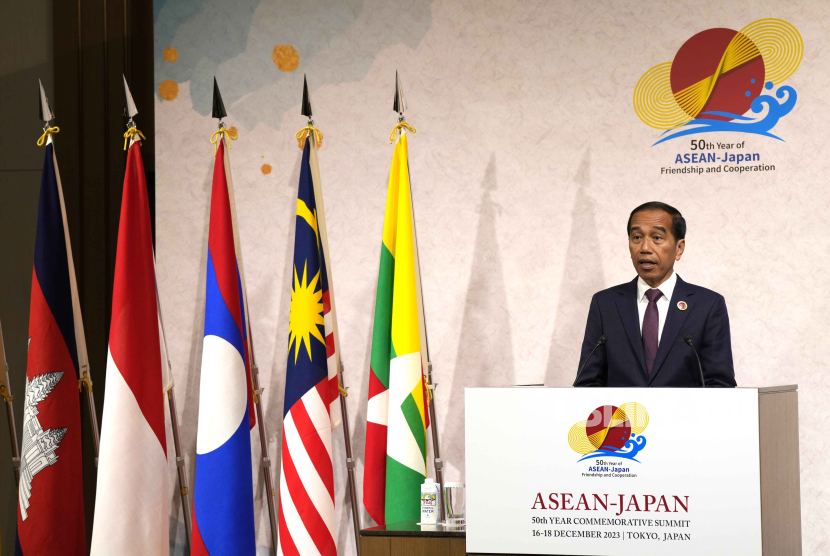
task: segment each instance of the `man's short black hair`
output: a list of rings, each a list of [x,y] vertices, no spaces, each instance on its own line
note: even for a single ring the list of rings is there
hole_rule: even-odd
[[[672,227],[671,232],[674,237],[676,242],[685,238],[686,228],[686,223],[685,219],[677,209],[663,202],[652,201],[643,204],[635,208],[630,214],[627,225],[627,234],[630,235],[632,218],[636,214],[643,211],[656,209],[661,210],[669,214],[672,218]]]

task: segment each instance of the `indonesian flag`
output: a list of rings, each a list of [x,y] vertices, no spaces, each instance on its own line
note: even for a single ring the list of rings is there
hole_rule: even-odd
[[[244,293],[234,214],[233,189],[226,141],[224,137],[219,140],[215,154],[207,254],[204,336],[201,367],[193,513],[192,556],[252,555],[256,552],[250,430],[254,425]]]
[[[337,331],[327,252],[327,243],[315,138],[311,134],[306,139],[301,162],[297,204],[285,394],[280,477],[278,556],[336,556],[335,502],[332,454],[332,429],[340,423],[339,366]]]
[[[417,521],[420,514],[420,487],[426,475],[426,431],[429,426],[425,382],[423,378],[421,325],[423,321],[418,290],[418,256],[412,209],[408,165],[407,136],[404,132],[395,147],[389,180],[380,259],[372,342],[368,399],[363,502],[369,514],[378,525],[409,520]]]
[[[133,141],[129,147],[123,193],[117,248],[104,406],[102,424],[96,500],[91,552],[93,556],[115,555],[128,556],[169,555],[169,532],[168,467],[166,449],[164,395],[151,225],[146,183],[139,141]]]
[[[81,426],[78,386],[81,369],[87,370],[88,366],[64,205],[54,146],[50,135],[46,142],[39,205],[30,308],[28,357],[26,381],[17,522],[18,527],[17,554],[23,556],[62,554],[80,556],[86,554],[86,545],[82,471]]]

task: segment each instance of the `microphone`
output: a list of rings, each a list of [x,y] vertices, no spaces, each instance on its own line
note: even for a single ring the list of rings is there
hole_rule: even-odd
[[[704,389],[706,387],[705,382],[702,366],[699,356],[694,346],[693,337],[688,333],[684,335],[684,339],[685,343],[689,345],[693,351],[697,360],[699,368],[701,380],[701,385]]]
[[[594,347],[579,370],[574,381],[573,386],[575,386],[582,372],[596,350],[607,342],[607,336],[603,334],[598,339]]]

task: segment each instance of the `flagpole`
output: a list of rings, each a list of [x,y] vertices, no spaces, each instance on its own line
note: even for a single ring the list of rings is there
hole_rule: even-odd
[[[437,386],[432,380],[432,364],[430,355],[421,281],[421,273],[418,248],[414,251],[416,270],[416,293],[418,301],[419,320],[423,331],[424,346],[426,355],[427,405],[431,423],[431,432],[433,447],[433,460],[436,476],[436,480],[442,493],[443,481],[443,461],[440,454],[440,449],[434,397],[434,392]],[[405,127],[415,130],[405,123],[404,112],[406,108],[400,78],[396,70],[396,86],[393,110],[398,113],[398,124],[396,128],[399,141]],[[412,229],[416,247],[418,243],[414,203],[410,179],[410,202],[412,217]],[[440,508],[440,519],[443,523],[445,517],[443,504],[439,504]],[[407,170],[409,170],[408,153],[407,151]]]
[[[55,175],[61,210],[66,247],[71,299],[73,314],[73,324],[75,335],[78,364],[78,386],[79,394],[83,392],[83,386],[88,390],[86,395],[95,453],[95,466],[98,466],[100,446],[100,437],[96,411],[86,343],[74,264],[62,185],[56,155],[53,147],[53,162],[55,169]],[[59,131],[57,127],[51,129],[50,122],[54,116],[42,85],[39,79],[40,104],[40,119],[45,122],[43,135],[37,145],[42,145],[44,140],[48,143],[53,141],[51,135]]]
[[[443,461],[440,454],[440,448],[437,421],[434,400],[434,394],[437,384],[432,381],[432,370],[433,366],[430,355],[425,313],[423,306],[423,302],[421,282],[421,273],[419,261],[419,256],[416,249],[415,255],[418,268],[416,286],[416,290],[419,301],[419,309],[423,326],[424,339],[426,348],[426,358],[427,360],[426,369],[428,394],[428,407],[431,423],[431,432],[433,447],[433,460],[436,476],[436,480],[441,490],[444,484],[443,473]],[[414,205],[411,200],[412,213],[413,233],[417,245],[417,231],[415,223]],[[445,518],[444,511],[444,506],[442,503],[440,509],[441,514],[440,518],[442,522]],[[410,197],[412,198],[411,187],[410,189]]]
[[[251,315],[249,311],[247,293],[245,282],[244,268],[241,255],[241,250],[237,249],[239,270],[241,277],[243,300],[247,333],[247,342],[249,347],[251,374],[252,389],[260,441],[261,453],[261,460],[260,464],[264,474],[273,546],[275,554],[278,548],[278,529],[276,513],[275,492],[271,471],[271,461],[268,454],[267,435],[264,424],[261,396],[264,390],[259,385],[259,373],[256,361],[251,322]],[[238,232],[234,199],[231,179],[229,179],[229,189],[232,209],[231,213],[235,237]]]
[[[177,473],[184,517],[188,551],[190,553],[192,534],[191,508],[188,495],[188,478],[186,472],[185,461],[182,454],[172,372],[172,366],[167,348],[166,336],[159,294],[157,274],[155,266],[155,247],[153,250],[154,276],[156,280],[155,292],[156,296],[158,321],[160,332],[160,355],[162,359],[162,383],[167,395],[176,457]],[[133,117],[138,113],[136,108],[125,77],[122,75],[124,82],[125,106],[125,114],[128,118],[127,126],[128,130],[124,137],[130,139],[130,145],[139,140],[137,135],[143,137],[135,127]]]
[[[276,554],[278,547],[278,530],[275,499],[275,490],[271,473],[271,461],[268,454],[267,434],[265,430],[261,397],[263,390],[259,385],[259,375],[254,346],[251,321],[251,315],[249,310],[245,275],[239,233],[232,177],[230,173],[229,152],[230,145],[225,138],[233,138],[224,126],[223,118],[227,115],[215,76],[214,79],[212,117],[218,119],[218,135],[216,143],[225,140],[229,149],[224,149],[226,178],[227,180],[233,232],[234,246],[240,278],[247,336],[248,351],[250,360],[252,396],[255,407],[260,440],[261,454],[261,466],[265,479],[273,548]]]
[[[263,413],[261,401],[261,395],[263,391],[259,386],[259,374],[254,353],[254,344],[250,322],[251,318],[248,310],[247,295],[245,295],[243,285],[243,294],[248,332],[249,351],[251,356],[251,377],[254,394],[254,400],[261,447],[261,466],[263,470],[266,486],[269,514],[274,552],[277,553],[278,529],[276,516],[275,493],[271,472],[271,461],[268,455],[267,436],[264,425]]]
[[[177,471],[183,510],[187,544],[189,553],[192,544],[192,526],[191,507],[189,501],[188,479],[186,472],[185,461],[182,454],[179,432],[179,428],[174,390],[172,385],[167,391],[168,403],[171,416],[171,424],[176,455],[176,459]]]
[[[189,554],[192,544],[192,524],[191,509],[188,492],[189,481],[187,476],[184,458],[182,454],[176,405],[172,375],[172,368],[166,343],[166,337],[158,289],[158,280],[156,280],[156,292],[159,323],[161,332],[161,342],[163,362],[166,362],[169,381],[169,386],[166,390],[170,415],[176,458],[177,473],[184,517],[187,545]]]
[[[339,331],[335,301],[333,275],[328,241],[321,181],[319,174],[319,166],[317,160],[317,148],[316,133],[313,126],[311,102],[306,79],[304,75],[304,86],[303,103],[301,113],[308,118],[308,134],[310,145],[310,156],[313,161],[311,165],[315,202],[318,208],[317,219],[319,233],[323,250],[329,289],[330,310],[332,317],[332,332],[337,358],[335,362],[337,366],[337,376],[344,440],[350,500],[352,508],[352,516],[356,551],[359,556],[361,549],[359,540],[361,524],[357,499],[355,472],[356,462],[353,456],[348,412],[346,402],[348,392],[343,379],[344,367],[342,361],[339,338]]]
[[[247,338],[251,363],[251,378],[254,402],[260,441],[261,453],[261,466],[265,480],[270,524],[271,528],[273,548],[276,554],[278,548],[278,529],[275,498],[275,491],[271,471],[271,461],[268,454],[267,435],[265,427],[261,400],[261,396],[264,390],[259,385],[259,373],[255,353],[250,315],[241,253],[238,249],[239,267],[242,285],[243,300],[245,311],[245,320],[247,331]],[[238,230],[236,218],[235,203],[233,199],[232,186],[229,179],[229,188],[231,192],[232,214],[235,236]]]
[[[98,466],[100,447],[100,436],[93,390],[93,385],[90,374],[90,368],[81,311],[73,257],[72,253],[63,192],[55,151],[53,149],[53,162],[55,167],[56,181],[60,199],[67,253],[70,285],[79,370],[78,391],[82,394],[84,385],[86,389],[86,396],[95,454],[95,466]]]
[[[361,554],[361,548],[359,540],[361,525],[356,490],[355,468],[356,462],[353,456],[350,435],[350,429],[348,413],[346,403],[346,398],[348,392],[342,377],[344,369],[340,355],[338,350],[338,357],[340,370],[338,382],[341,410],[346,458],[346,462],[350,495],[356,551],[358,556]]]
[[[2,330],[2,325],[0,322],[0,356],[2,356],[3,369],[3,373],[0,377],[0,396],[4,399],[6,406],[9,425],[9,429],[12,453],[12,460],[16,484],[19,483],[20,475],[20,457],[17,437],[16,434],[16,427],[13,410],[13,397],[11,393],[8,369],[8,365],[5,352],[3,335]]]

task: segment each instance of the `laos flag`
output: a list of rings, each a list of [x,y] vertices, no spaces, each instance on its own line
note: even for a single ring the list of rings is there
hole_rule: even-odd
[[[39,203],[30,307],[28,352],[17,520],[18,532],[16,556],[59,554],[80,556],[86,554],[85,520],[83,498],[80,405],[78,391],[79,369],[86,366],[86,354],[79,308],[72,300],[77,300],[77,290],[74,286],[74,270],[54,146],[50,135],[46,142]]]
[[[232,196],[232,183],[225,138],[218,142],[214,164],[207,258],[205,323],[201,371],[196,467],[193,509],[193,539],[192,554],[196,556],[255,555],[254,509],[250,431],[253,424],[243,292],[236,249]]]

